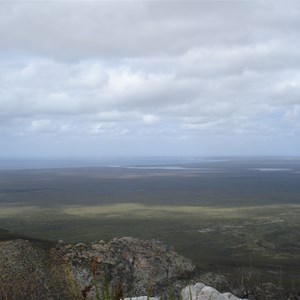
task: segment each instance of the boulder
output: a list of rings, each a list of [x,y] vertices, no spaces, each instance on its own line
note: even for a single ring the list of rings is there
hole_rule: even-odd
[[[190,260],[179,255],[171,248],[162,242],[155,240],[148,241],[130,237],[114,238],[107,243],[97,242],[72,246],[64,244],[58,244],[57,248],[62,257],[67,261],[74,278],[83,291],[88,291],[86,300],[95,298],[95,281],[100,290],[104,284],[120,291],[125,295],[146,295],[150,292],[151,295],[157,295],[168,294],[170,285],[179,292],[187,283],[180,280],[192,273],[195,267]]]
[[[215,289],[202,283],[197,283],[194,285],[190,285],[184,288],[181,293],[182,299],[183,300],[243,300],[239,298],[238,298],[230,293],[221,293],[219,292]]]

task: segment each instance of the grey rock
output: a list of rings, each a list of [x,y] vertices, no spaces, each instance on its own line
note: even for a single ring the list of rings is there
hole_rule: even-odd
[[[63,261],[52,248],[54,246],[50,243],[15,239],[17,240],[4,241],[0,242],[0,299],[11,299],[34,300],[64,299],[68,300],[79,299],[80,291],[75,288],[70,290],[71,285],[70,278],[66,276],[67,268]]]
[[[195,267],[190,260],[179,255],[171,248],[158,240],[147,241],[129,237],[114,239],[107,243],[102,241],[89,244],[71,244],[59,243],[55,245],[49,242],[19,239],[7,241],[0,241],[0,299],[45,300],[55,300],[96,299],[96,286],[100,293],[108,288],[112,290],[118,295],[113,299],[120,299],[124,296],[129,300],[129,295],[133,295],[132,300],[145,300],[149,297],[140,295],[150,295],[149,300],[170,299],[170,287],[172,287],[174,299],[179,299],[180,292],[183,300],[190,300],[190,290],[192,295],[192,300],[241,300],[229,293],[220,294],[217,290],[202,283],[184,287],[191,282],[195,282],[194,271]],[[207,273],[203,278],[222,283],[223,279]]]
[[[236,297],[230,293],[221,293],[219,292],[215,289],[202,283],[197,283],[194,285],[190,285],[184,288],[181,293],[182,299],[183,300],[243,300],[241,299]]]
[[[104,283],[115,289],[121,289],[124,295],[146,295],[150,289],[153,295],[164,293],[169,293],[169,285],[175,286],[179,293],[186,283],[180,279],[192,273],[195,267],[190,260],[179,255],[163,243],[156,240],[147,241],[129,237],[116,238],[107,243],[102,243],[82,244],[71,247],[67,245],[58,245],[58,250],[62,257],[67,260],[72,273],[76,281],[82,290],[91,285],[95,279],[100,288]],[[94,286],[88,293],[88,298],[92,299],[95,295]],[[93,268],[95,277],[93,279]]]

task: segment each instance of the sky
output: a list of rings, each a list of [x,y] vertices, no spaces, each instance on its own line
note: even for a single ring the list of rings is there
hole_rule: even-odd
[[[300,155],[300,1],[253,1],[241,0],[225,1],[160,1],[88,1],[0,0],[0,158],[13,157],[86,157],[119,156],[192,156],[266,155],[295,156]]]

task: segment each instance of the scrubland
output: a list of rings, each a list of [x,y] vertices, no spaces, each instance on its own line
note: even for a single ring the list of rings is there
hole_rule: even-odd
[[[177,252],[191,259],[198,267],[200,271],[211,271],[224,275],[234,281],[252,273],[258,281],[270,281],[288,288],[300,286],[300,161],[265,160],[214,162],[198,165],[183,165],[187,169],[173,170],[166,169],[98,168],[83,168],[0,171],[0,227],[28,236],[56,241],[62,239],[68,242],[88,242],[101,239],[108,240],[115,237],[130,236],[146,239],[160,239],[173,246]]]

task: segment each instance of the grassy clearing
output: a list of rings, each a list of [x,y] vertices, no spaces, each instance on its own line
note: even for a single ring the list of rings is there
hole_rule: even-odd
[[[28,235],[45,239],[57,240],[61,238],[71,242],[88,241],[103,239],[107,240],[117,236],[124,236],[129,235],[147,239],[156,238],[163,240],[174,246],[177,251],[190,258],[198,264],[204,266],[221,259],[221,263],[228,264],[232,262],[239,263],[252,257],[258,262],[266,260],[278,263],[284,261],[288,263],[299,258],[300,205],[282,205],[254,206],[238,208],[214,207],[148,205],[132,203],[115,205],[69,206],[65,205],[59,208],[42,208],[31,206],[25,207],[6,207],[2,205],[0,213],[0,221],[2,227]]]
[[[253,219],[268,218],[273,218],[273,214],[287,213],[292,214],[300,213],[300,205],[270,205],[260,206],[238,207],[215,207],[193,206],[171,205],[172,206],[158,205],[148,205],[137,203],[128,203],[124,204],[104,205],[96,205],[86,206],[82,205],[72,206],[64,206],[61,211],[63,214],[90,218],[99,215],[109,217],[121,217],[128,216],[131,218],[166,218],[172,218],[177,216],[182,217],[186,216],[191,217],[210,219],[218,218],[222,219],[249,218]]]

